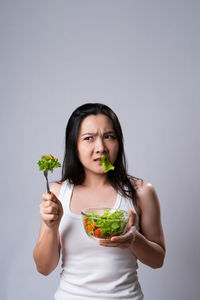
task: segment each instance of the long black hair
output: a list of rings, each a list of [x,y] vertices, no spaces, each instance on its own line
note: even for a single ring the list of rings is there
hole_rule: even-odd
[[[135,202],[135,197],[136,191],[130,180],[130,177],[127,173],[127,167],[125,155],[124,150],[123,135],[121,127],[118,118],[114,112],[107,106],[103,104],[99,103],[88,103],[79,107],[74,111],[69,119],[66,129],[65,138],[65,151],[63,163],[62,168],[62,177],[60,182],[67,180],[72,184],[79,185],[83,183],[85,178],[85,174],[83,166],[80,161],[78,155],[77,146],[77,142],[79,131],[80,125],[83,119],[90,115],[94,115],[103,114],[110,118],[113,124],[114,129],[119,145],[118,153],[114,164],[115,168],[114,171],[108,172],[107,175],[110,182],[114,189],[124,196],[130,198]]]

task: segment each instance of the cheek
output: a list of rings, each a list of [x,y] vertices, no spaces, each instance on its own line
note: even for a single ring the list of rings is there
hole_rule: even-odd
[[[80,159],[81,163],[84,156],[84,150],[82,146],[82,144],[78,144],[77,146],[79,161]]]
[[[119,147],[119,145],[120,144],[116,143],[112,145],[112,151],[113,159],[115,160],[117,156]]]
[[[86,159],[88,158],[86,157],[89,157],[92,151],[91,147],[90,147],[87,145],[83,144],[79,144],[78,147],[78,153],[80,161],[82,161]]]
[[[84,143],[80,145],[79,149],[79,153],[82,153],[84,155],[89,155],[87,154],[91,153],[92,149],[91,145],[85,144]]]
[[[115,160],[117,157],[118,151],[119,147],[115,148]]]

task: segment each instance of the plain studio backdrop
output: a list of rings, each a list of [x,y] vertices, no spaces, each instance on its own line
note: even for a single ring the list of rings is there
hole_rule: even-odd
[[[60,266],[47,277],[41,275],[36,270],[32,254],[38,235],[40,223],[39,206],[42,194],[45,190],[45,178],[38,169],[37,162],[43,154],[53,153],[62,163],[64,148],[64,136],[67,120],[76,107],[87,102],[101,102],[107,104],[117,113],[123,129],[129,173],[147,180],[153,184],[159,196],[167,249],[165,263],[161,269],[154,270],[139,263],[139,277],[146,300],[199,300],[200,243],[199,238],[200,203],[199,198],[199,165],[200,145],[199,141],[200,65],[199,55],[200,51],[200,1],[187,0],[150,1],[136,0],[82,0],[60,1],[0,0],[0,54],[1,148],[1,207],[0,300],[41,300],[52,299],[59,280]],[[60,179],[61,169],[49,175],[50,181]]]

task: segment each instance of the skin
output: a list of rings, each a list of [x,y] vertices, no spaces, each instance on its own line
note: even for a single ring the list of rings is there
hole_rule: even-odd
[[[100,206],[113,207],[117,197],[117,193],[110,185],[103,167],[97,159],[103,155],[107,155],[111,163],[114,165],[118,150],[118,144],[113,127],[112,121],[105,115],[100,114],[98,115],[91,115],[87,117],[82,121],[79,132],[77,147],[79,158],[84,167],[85,173],[85,180],[83,184],[74,187],[70,204],[70,208],[73,213],[80,214],[81,210],[86,207],[96,207]],[[165,254],[165,247],[164,236],[161,221],[159,199],[153,186],[149,182],[138,180],[133,180],[133,184],[136,190],[137,204],[136,211],[140,218],[140,233],[135,229],[135,213],[129,209],[130,218],[127,233],[122,236],[117,236],[107,241],[100,241],[99,245],[103,247],[118,247],[122,249],[130,248],[133,254],[143,263],[153,268],[158,268],[163,265]],[[62,203],[58,200],[61,184],[54,183],[50,186],[51,194],[44,193],[42,197],[43,201],[40,205],[41,223],[39,236],[33,254],[38,271],[46,276],[55,269],[59,261],[60,255],[60,245],[58,229],[63,213]]]

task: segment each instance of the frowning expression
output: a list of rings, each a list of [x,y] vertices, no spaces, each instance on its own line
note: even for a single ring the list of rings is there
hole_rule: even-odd
[[[97,115],[90,115],[83,120],[80,126],[77,144],[79,158],[81,162],[85,169],[85,170],[100,174],[103,173],[104,169],[99,160],[105,154],[113,165],[114,164],[117,156],[119,146],[115,131],[114,130],[112,120],[108,117],[103,114],[99,114]]]

